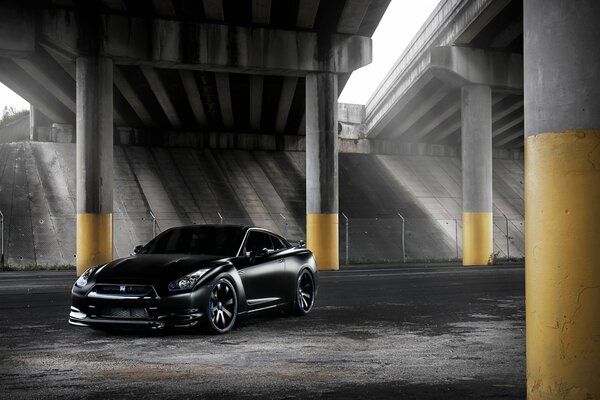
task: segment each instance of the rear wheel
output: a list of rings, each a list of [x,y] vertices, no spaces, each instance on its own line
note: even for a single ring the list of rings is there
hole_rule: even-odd
[[[221,334],[230,331],[236,321],[237,313],[237,295],[234,287],[230,281],[224,278],[221,278],[213,283],[207,306],[207,322],[208,328],[211,333]]]
[[[308,269],[303,269],[298,276],[296,287],[296,299],[294,308],[294,312],[299,315],[305,315],[309,313],[314,303],[315,291],[314,277]]]

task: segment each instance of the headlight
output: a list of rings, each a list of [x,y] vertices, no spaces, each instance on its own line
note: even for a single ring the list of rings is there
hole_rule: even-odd
[[[209,269],[203,269],[187,275],[175,281],[170,283],[168,287],[171,291],[188,290],[192,289],[198,281]]]
[[[75,286],[82,288],[86,285],[91,275],[95,273],[100,267],[101,266],[96,266],[86,270],[77,280],[75,283]]]

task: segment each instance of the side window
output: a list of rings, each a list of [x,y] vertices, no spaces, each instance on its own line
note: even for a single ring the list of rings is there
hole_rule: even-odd
[[[283,250],[287,248],[287,246],[277,237],[271,235],[271,239],[273,243],[274,250],[277,251]]]
[[[251,231],[248,236],[245,248],[245,252],[259,252],[264,249],[273,251],[273,245],[271,241],[270,236],[266,233],[258,231]]]

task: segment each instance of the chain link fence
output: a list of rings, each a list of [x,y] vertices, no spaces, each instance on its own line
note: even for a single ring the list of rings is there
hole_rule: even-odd
[[[462,252],[462,224],[459,218],[437,219],[426,217],[417,218],[405,216],[401,213],[381,215],[375,217],[355,218],[340,211],[339,226],[340,264],[390,262],[424,262],[460,260]],[[76,216],[58,218],[40,214],[23,216],[15,215],[10,219],[0,211],[0,264],[16,267],[28,265],[75,265]],[[253,221],[247,216],[227,215],[220,210],[210,214],[186,214],[150,212],[113,214],[114,258],[129,256],[135,246],[146,243],[154,237],[170,227],[188,224],[238,224],[262,226],[282,235],[294,244],[305,239],[303,220],[279,213],[253,215]],[[502,215],[494,216],[494,258],[507,259],[522,258],[524,254],[524,222],[522,218],[512,218]]]

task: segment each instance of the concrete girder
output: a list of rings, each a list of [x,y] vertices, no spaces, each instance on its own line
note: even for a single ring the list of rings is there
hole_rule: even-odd
[[[390,135],[396,137],[400,136],[410,129],[417,121],[429,113],[431,109],[435,107],[439,103],[448,95],[449,89],[448,85],[441,85],[431,96],[427,96],[423,101],[419,102],[416,109],[411,108],[407,114],[406,117],[402,118],[400,124],[393,128],[393,133]]]
[[[207,119],[197,85],[193,72],[188,70],[179,70],[179,75],[185,91],[197,125],[203,129],[208,126]]]
[[[356,34],[358,31],[369,6],[371,1],[369,0],[347,0],[345,4],[337,26],[337,32],[349,34]]]
[[[298,78],[296,77],[286,77],[284,79],[282,88],[277,112],[275,129],[277,133],[284,133],[286,126],[290,110],[296,89]]]
[[[296,24],[297,28],[313,29],[316,16],[319,6],[321,0],[299,0],[298,5],[298,10]]]
[[[75,119],[75,114],[73,113],[55,98],[52,93],[35,81],[24,71],[10,59],[0,58],[0,81],[9,88],[26,100],[50,119],[55,122],[64,123],[72,123]]]
[[[64,82],[56,82],[53,77],[48,74],[49,67],[45,64],[44,68],[40,67],[38,63],[34,63],[31,59],[27,58],[28,59],[14,59],[14,62],[36,81],[51,93],[64,105],[72,112],[76,113],[76,106],[74,93],[69,93],[68,88],[72,86]]]
[[[192,69],[220,72],[230,72],[278,75],[303,76],[309,73],[328,72],[339,74],[349,73],[372,62],[372,38],[354,35],[335,34],[325,35],[317,32],[295,31],[257,27],[249,27],[204,23],[187,23],[157,18],[150,19],[115,15],[102,15],[105,35],[100,51],[101,55],[112,59],[117,64],[142,64],[165,68]],[[75,14],[66,9],[42,13],[41,38],[47,44],[55,47],[73,60],[77,56],[78,26]]]
[[[270,22],[270,18],[271,0],[252,0],[252,22],[256,24],[261,24],[268,25]]]
[[[306,113],[303,113],[302,117],[301,118],[298,130],[298,134],[302,136],[305,136],[306,134]]]
[[[394,104],[385,110],[375,125],[371,127],[367,134],[369,138],[376,138],[394,118],[396,114],[406,107],[414,97],[418,95],[431,81],[435,77],[431,74],[426,72],[417,79],[411,87],[405,90],[402,96],[394,100]]]
[[[523,18],[521,15],[520,17],[511,22],[494,40],[491,44],[491,47],[495,49],[498,48],[503,48],[507,47],[523,33]]]
[[[512,142],[516,140],[524,137],[524,132],[523,125],[522,122],[516,132],[514,132],[503,138],[499,140],[495,143],[493,144],[497,147],[501,147],[507,145]]]
[[[249,121],[250,129],[255,132],[260,131],[261,118],[262,106],[262,101],[250,101],[249,104],[250,110],[249,117]],[[262,99],[263,87],[264,76],[260,75],[250,75],[250,99]]]
[[[454,46],[444,46],[431,49],[431,69],[433,74],[442,80],[458,87],[465,85],[486,85],[495,90],[511,91],[517,93],[523,93],[523,56],[519,54],[511,54]]]
[[[166,89],[156,69],[150,66],[142,65],[141,69],[144,76],[148,82],[160,106],[173,128],[178,129],[181,127],[181,122],[176,109],[172,102]]]
[[[516,100],[511,97],[513,96],[508,96],[500,102],[493,108],[499,108],[493,110],[493,117],[492,122],[495,123],[499,121],[503,118],[517,110],[523,107],[524,101],[522,97]]]
[[[460,111],[460,101],[452,101],[448,104],[444,104],[444,107],[438,112],[433,112],[433,117],[429,118],[425,124],[417,130],[415,134],[410,135],[412,141],[418,141],[434,130],[441,125],[454,114]]]
[[[468,45],[486,27],[512,0],[494,0],[484,9],[481,12],[478,16],[464,31],[454,42],[456,44]]]
[[[232,132],[235,130],[235,126],[234,121],[230,87],[229,74],[223,73],[215,73],[215,79],[217,90],[219,104],[221,112],[221,115],[224,127],[228,131]]]
[[[498,137],[502,135],[511,129],[521,124],[522,126],[524,119],[524,114],[521,112],[515,112],[501,121],[494,125],[501,125],[493,129],[493,138]]]
[[[114,66],[113,73],[114,84],[115,86],[123,96],[137,115],[140,120],[148,127],[156,129],[157,125],[144,103],[134,90],[125,77],[120,71],[117,66]]]

